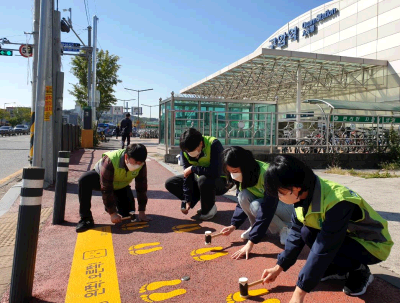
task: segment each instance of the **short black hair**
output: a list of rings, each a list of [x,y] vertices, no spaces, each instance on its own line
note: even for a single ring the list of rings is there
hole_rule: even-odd
[[[130,113],[126,113],[125,117],[126,116],[128,119],[130,117]]]
[[[193,128],[190,128],[180,135],[180,147],[182,151],[186,151],[190,152],[196,149],[200,144],[203,140],[203,136],[200,132]]]
[[[316,176],[310,167],[305,164],[304,162],[293,156],[285,154],[276,156],[270,165],[265,175],[266,190],[271,196],[278,197],[278,189],[282,188],[291,190],[293,187],[297,187],[301,188],[299,195],[306,191],[310,190],[315,183]]]
[[[235,183],[230,174],[226,168],[227,165],[236,168],[240,168],[242,173],[242,177],[241,188],[245,189],[256,185],[258,181],[260,172],[260,167],[258,163],[255,159],[252,152],[243,148],[239,146],[233,146],[229,147],[223,151],[222,156],[223,170],[226,175],[228,183],[228,188],[231,188]]]
[[[128,156],[128,158],[132,158],[136,161],[142,162],[146,161],[147,155],[147,151],[146,147],[142,144],[131,144],[126,147],[126,151],[125,151]]]

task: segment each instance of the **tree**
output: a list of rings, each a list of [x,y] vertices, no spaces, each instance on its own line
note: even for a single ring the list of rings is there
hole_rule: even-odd
[[[14,127],[15,126],[18,124],[22,124],[23,122],[28,123],[30,122],[31,118],[31,109],[26,107],[17,107],[13,109],[13,113],[11,118],[8,118],[8,121],[10,125]]]
[[[8,112],[4,109],[0,109],[0,122],[3,123],[3,119],[6,120],[8,120],[10,116]]]
[[[114,95],[115,90],[112,88],[117,84],[122,82],[118,77],[117,73],[120,67],[118,64],[119,57],[115,55],[110,55],[108,51],[100,50],[97,54],[97,66],[96,70],[97,76],[96,83],[97,89],[100,93],[100,103],[98,107],[96,107],[96,115],[97,121],[104,112],[109,110],[111,106],[117,103],[117,99]],[[87,77],[88,61],[87,57],[77,56],[70,61],[72,66],[71,71],[74,76],[78,78],[78,83],[73,85],[73,89],[68,92],[75,97],[78,104],[82,107],[87,106]]]

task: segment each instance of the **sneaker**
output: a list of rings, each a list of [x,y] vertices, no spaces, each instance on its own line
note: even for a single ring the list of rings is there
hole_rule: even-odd
[[[339,273],[337,268],[335,265],[331,264],[326,270],[323,276],[320,281],[335,280],[344,280],[347,278],[348,274],[349,273],[345,273],[343,274]]]
[[[249,235],[252,227],[250,227],[250,228],[246,230],[246,231],[241,234],[241,238],[245,240],[248,240],[249,239]]]
[[[280,232],[280,243],[283,245],[285,245],[286,241],[288,237],[289,232],[289,228],[285,226],[285,227],[282,228]]]
[[[217,208],[215,204],[214,205],[208,213],[204,215],[201,215],[199,218],[202,220],[206,220],[204,221],[212,219],[216,214],[217,212]]]
[[[371,273],[369,267],[363,264],[361,264],[360,268],[349,273],[348,278],[343,289],[343,291],[346,295],[353,296],[358,296],[362,295],[366,292],[367,288],[372,282],[374,280],[374,276]]]
[[[94,222],[92,218],[88,218],[90,219],[81,219],[77,225],[76,228],[76,232],[78,233],[83,232],[90,229],[94,227]]]

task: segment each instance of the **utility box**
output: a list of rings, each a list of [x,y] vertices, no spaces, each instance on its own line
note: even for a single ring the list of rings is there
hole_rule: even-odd
[[[83,110],[83,129],[92,129],[92,111],[90,106],[88,107],[84,107]]]

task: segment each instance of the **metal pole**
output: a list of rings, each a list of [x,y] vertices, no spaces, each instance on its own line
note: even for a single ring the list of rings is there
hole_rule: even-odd
[[[93,78],[92,84],[93,82],[92,91],[92,122],[94,122],[97,120],[96,117],[96,103],[95,105],[96,99],[96,88],[97,78],[96,80],[97,74],[97,23],[98,19],[96,15],[94,16],[93,17],[93,41],[92,62],[92,73]]]
[[[88,95],[88,101],[87,105],[90,106],[92,106],[91,101],[91,94],[92,76],[92,54],[93,50],[89,49],[91,48],[91,39],[92,27],[90,26],[88,26],[88,46],[89,48],[87,52],[88,64],[88,77],[87,81],[88,81],[87,85]]]
[[[50,38],[48,26],[51,5],[52,1],[48,0],[42,0],[40,8],[40,25],[39,36],[38,59],[38,66],[37,89],[35,111],[35,135],[32,166],[42,167],[43,135],[44,116],[45,94],[45,88],[48,75],[46,69],[46,64],[49,60],[47,51],[50,47]]]
[[[63,222],[65,213],[66,196],[68,175],[68,171],[70,159],[70,151],[59,151],[58,156],[57,170],[57,174],[55,190],[54,208],[53,215],[53,224],[59,224]]]
[[[62,102],[61,107],[59,102],[62,97],[63,87],[63,82],[59,82],[61,77],[63,80],[63,75],[60,75],[61,63],[61,38],[60,40],[61,32],[61,13],[58,11],[53,11],[53,58],[52,56],[53,64],[53,70],[52,77],[54,90],[53,91],[53,125],[52,123],[53,131],[52,141],[53,147],[53,155],[51,168],[52,170],[52,184],[55,180],[56,171],[57,155],[60,148],[61,133],[62,115]],[[61,85],[61,92],[59,86],[59,85]]]
[[[35,119],[35,113],[37,86],[38,57],[38,52],[39,30],[40,6],[40,0],[35,0],[34,6],[33,23],[33,48],[32,77],[32,85],[31,116],[30,139],[30,145],[29,160],[32,165],[33,158],[34,137]]]
[[[296,108],[296,139],[299,139],[301,135],[300,134],[300,129],[297,128],[297,126],[301,121],[301,92],[302,86],[301,71],[301,67],[299,64],[297,71],[297,89]]]
[[[137,126],[138,129],[139,125],[140,120],[138,119],[140,119],[139,116],[139,92],[140,92],[138,89],[138,108],[137,109],[138,113]]]
[[[18,218],[15,246],[12,272],[9,303],[14,303],[27,302],[32,296],[32,292],[37,248],[43,189],[45,169],[38,167],[30,167],[23,170],[22,181],[21,195]]]

